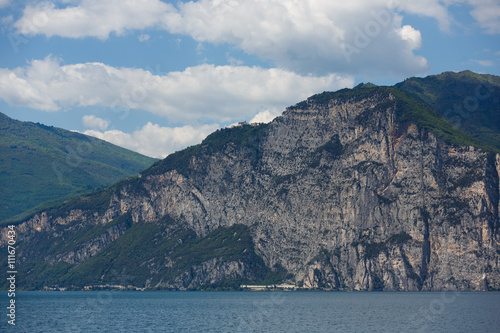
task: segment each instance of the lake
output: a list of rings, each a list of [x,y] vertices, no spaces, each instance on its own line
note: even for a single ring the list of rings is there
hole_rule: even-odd
[[[16,326],[8,325],[8,294],[3,291],[1,302],[4,313],[0,325],[1,332],[188,332],[454,332],[500,332],[500,292],[340,292],[159,292],[96,291],[90,292],[16,292]]]

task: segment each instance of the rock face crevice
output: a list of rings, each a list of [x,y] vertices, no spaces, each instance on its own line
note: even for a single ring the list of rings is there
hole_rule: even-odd
[[[59,253],[50,247],[43,260],[52,267],[61,262],[69,265],[64,274],[76,270],[87,261],[108,249],[137,225],[156,225],[162,230],[164,242],[171,241],[175,230],[180,226],[204,239],[221,228],[244,224],[251,233],[252,247],[268,268],[279,267],[287,272],[286,279],[301,287],[341,290],[477,290],[500,289],[499,179],[500,155],[474,148],[449,145],[425,128],[400,118],[398,99],[391,92],[381,91],[362,98],[332,98],[322,101],[311,99],[288,109],[283,115],[267,125],[234,127],[216,132],[202,144],[168,158],[142,173],[137,179],[117,184],[103,209],[73,209],[63,214],[41,212],[18,225],[22,261],[29,262],[28,254],[41,237],[51,238],[54,244],[67,242],[78,231],[83,235],[75,241],[80,252]],[[230,279],[257,279],[249,265],[236,260],[210,259],[158,284],[154,288],[192,288],[209,283],[215,284]],[[143,283],[135,287],[152,287],[149,281],[156,271],[146,265]],[[166,252],[156,265],[169,268],[175,260]],[[130,222],[117,224],[118,218],[128,215]],[[6,241],[6,231],[2,229],[2,243]]]

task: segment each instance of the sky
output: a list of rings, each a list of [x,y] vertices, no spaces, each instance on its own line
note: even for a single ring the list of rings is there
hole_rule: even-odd
[[[475,72],[500,75],[500,0],[206,0],[194,1],[140,0],[0,0],[0,111],[15,119],[36,122],[88,134],[151,157],[162,158],[169,154],[200,142],[211,132],[238,122],[268,122],[291,106],[316,93],[353,87],[362,82],[391,85],[413,76],[421,77],[449,71],[471,70]]]

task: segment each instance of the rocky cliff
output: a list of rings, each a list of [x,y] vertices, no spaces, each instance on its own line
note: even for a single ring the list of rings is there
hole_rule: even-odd
[[[300,287],[342,290],[500,290],[499,174],[500,154],[453,142],[468,139],[443,121],[432,109],[393,88],[359,87],[355,89],[317,95],[288,109],[270,124],[237,126],[215,132],[201,144],[169,156],[135,178],[123,181],[105,190],[38,213],[18,224],[18,267],[28,289],[58,286],[81,288],[101,284],[115,284],[154,289],[183,289],[238,285],[242,283],[287,281]],[[2,246],[6,245],[8,231],[2,230]]]

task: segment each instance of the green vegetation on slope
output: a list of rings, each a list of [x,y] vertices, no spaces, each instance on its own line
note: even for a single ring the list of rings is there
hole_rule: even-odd
[[[473,146],[487,150],[494,150],[494,148],[485,144],[480,140],[474,137],[468,133],[454,126],[444,118],[444,117],[429,106],[419,101],[396,88],[390,88],[397,99],[397,110],[398,120],[401,122],[411,122],[429,130],[442,139],[451,144],[462,146]]]
[[[208,136],[203,140],[201,144],[189,147],[181,151],[176,152],[168,156],[163,160],[157,162],[149,169],[142,173],[144,175],[164,173],[168,171],[175,170],[188,178],[191,171],[189,164],[193,156],[209,155],[224,150],[228,145],[232,145],[238,149],[251,148],[258,157],[258,146],[268,124],[261,124],[259,125],[244,125],[227,128],[219,129]]]
[[[470,71],[463,71],[458,73],[448,72],[423,78],[410,78],[396,85],[397,88],[411,96],[430,106],[446,119],[455,128],[465,132],[489,150],[500,151],[500,76],[477,74]]]
[[[189,284],[189,278],[193,273],[193,267],[216,258],[219,262],[240,261],[250,268],[253,280],[235,279],[201,287],[206,288],[236,288],[240,283],[251,282],[272,283],[286,279],[286,271],[278,267],[272,270],[265,266],[263,260],[255,253],[249,227],[236,225],[228,228],[220,228],[205,237],[198,238],[193,231],[168,217],[156,223],[132,223],[128,214],[105,225],[89,226],[77,220],[70,226],[56,226],[55,233],[67,233],[55,243],[48,233],[36,234],[29,242],[29,249],[20,244],[20,250],[29,260],[22,265],[23,286],[27,289],[36,289],[54,285],[71,285],[78,287],[95,284],[112,284],[144,286],[149,278],[150,285],[172,282],[182,276],[188,276],[185,287]],[[488,149],[497,149],[486,144],[479,138],[467,133],[448,121],[427,102],[413,97],[396,87],[377,87],[367,83],[352,89],[343,89],[336,92],[324,92],[294,106],[290,110],[314,107],[326,107],[333,100],[355,101],[380,96],[387,101],[377,106],[381,110],[396,106],[397,121],[404,123],[414,123],[431,131],[449,143],[460,145],[471,145]],[[170,155],[141,174],[145,176],[175,170],[187,177],[199,175],[206,161],[218,152],[234,149],[245,152],[250,159],[258,159],[260,142],[266,134],[266,125],[253,126],[245,125],[219,130],[211,134],[200,144]],[[133,192],[144,191],[141,178],[136,177],[127,179],[110,187],[50,208],[47,212],[54,217],[63,216],[73,209],[78,209],[102,212],[108,207],[111,196],[119,188],[126,186]],[[121,236],[88,260],[78,265],[61,262],[48,264],[46,257],[55,258],[71,251],[83,250],[86,244],[112,232],[120,232]],[[365,247],[367,259],[375,257],[388,246],[398,245],[411,240],[407,234],[399,234],[382,243],[359,243]],[[338,137],[334,137],[314,152],[318,156],[326,154],[336,158],[345,151]],[[54,139],[52,144],[71,157],[71,151],[63,144]],[[441,94],[437,93],[429,101],[439,104]],[[75,133],[56,133],[58,129],[48,129],[55,135],[79,135]],[[44,130],[48,130],[42,125],[30,124]],[[311,165],[319,165],[318,160],[314,160]],[[386,97],[390,94],[396,98],[391,100]],[[51,147],[43,147],[49,152]]]
[[[396,102],[396,108],[397,120],[402,123],[414,123],[433,132],[437,136],[451,144],[463,146],[473,146],[487,150],[496,151],[500,151],[500,146],[491,145],[480,137],[471,132],[456,126],[444,118],[442,114],[434,110],[431,106],[395,87],[375,86],[372,84],[361,84],[352,89],[344,89],[334,92],[325,92],[313,96],[289,108],[291,110],[306,109],[312,107],[326,107],[333,100],[349,102],[359,101],[365,99],[379,96],[383,97],[391,94],[396,98],[395,102],[388,100],[378,106],[379,109],[392,106]],[[496,133],[500,136],[500,127]]]
[[[0,112],[0,185],[2,189],[0,193],[0,221],[30,210],[44,203],[46,207],[50,202],[54,203],[113,183],[128,176],[136,174],[151,165],[156,160],[124,149],[101,140],[70,131],[29,122],[22,122],[13,120]]]
[[[151,287],[161,283],[172,282],[184,274],[192,275],[192,267],[214,259],[220,262],[240,261],[247,266],[253,279],[236,279],[229,281],[222,281],[214,285],[204,285],[200,289],[219,288],[237,289],[240,284],[252,282],[265,283],[277,283],[286,278],[286,270],[277,266],[273,271],[264,265],[264,261],[255,253],[249,227],[242,225],[236,225],[229,227],[221,227],[204,237],[198,238],[194,232],[177,225],[170,234],[165,231],[176,222],[167,217],[155,224],[132,224],[130,215],[128,214],[104,226],[85,227],[64,237],[63,243],[54,244],[41,232],[32,241],[37,251],[26,249],[22,245],[20,250],[30,251],[29,260],[18,267],[23,278],[22,289],[38,290],[46,286],[72,286],[79,289],[87,285],[105,284],[144,287],[149,278]],[[54,256],[82,249],[89,242],[105,234],[113,227],[126,229],[125,233],[94,256],[79,265],[62,262],[47,264],[44,259],[47,255]],[[3,282],[1,286],[5,287],[7,283]],[[190,283],[188,279],[185,288]]]

